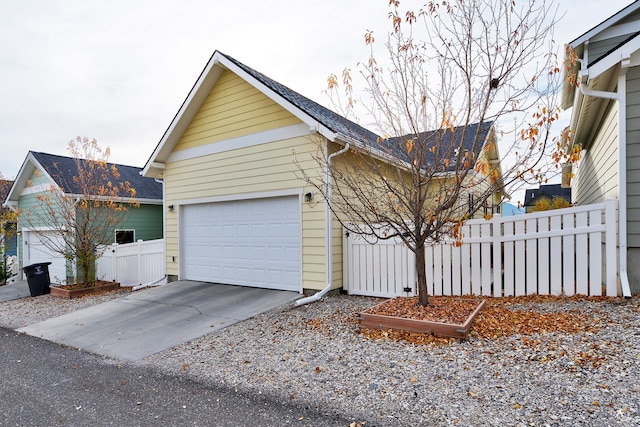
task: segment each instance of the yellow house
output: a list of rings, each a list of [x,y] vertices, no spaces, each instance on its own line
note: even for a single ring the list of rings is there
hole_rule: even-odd
[[[326,176],[313,158],[320,150],[327,154],[336,153],[349,142],[352,148],[377,140],[377,135],[340,116],[228,56],[216,50],[143,169],[143,175],[163,180],[164,186],[167,274],[169,279],[204,281],[303,292],[328,291],[342,286],[342,248],[341,229],[337,221],[333,221],[327,204],[300,176],[298,162],[308,175]]]

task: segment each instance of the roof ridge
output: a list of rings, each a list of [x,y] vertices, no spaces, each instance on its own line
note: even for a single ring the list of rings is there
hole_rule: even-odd
[[[97,160],[95,159],[88,159],[79,157],[67,156],[57,154],[42,152],[34,151],[30,150],[29,152],[35,155],[42,155],[56,157],[71,160],[77,159],[82,161],[86,161]],[[114,165],[118,167],[125,167],[138,169],[142,171],[142,167],[138,166],[124,164],[107,161],[107,164]]]

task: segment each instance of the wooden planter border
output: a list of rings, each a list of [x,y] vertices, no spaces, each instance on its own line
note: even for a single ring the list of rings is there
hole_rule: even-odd
[[[453,324],[422,320],[373,314],[365,312],[360,313],[360,327],[368,329],[378,329],[382,330],[391,329],[430,334],[440,337],[450,337],[463,339],[467,339],[476,315],[484,308],[486,301],[482,299],[474,310],[463,324]]]
[[[69,299],[78,298],[83,296],[97,293],[102,292],[114,290],[119,288],[120,284],[116,282],[101,282],[95,285],[97,286],[83,288],[71,289],[67,289],[66,286],[53,286],[50,288],[52,296]]]

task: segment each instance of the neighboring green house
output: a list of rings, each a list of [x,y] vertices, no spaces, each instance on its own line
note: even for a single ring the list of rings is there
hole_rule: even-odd
[[[581,160],[573,166],[571,184],[572,202],[580,205],[601,202],[608,198],[616,198],[618,203],[619,279],[624,294],[640,292],[640,202],[640,2],[634,2],[605,20],[568,44],[566,63],[571,66],[566,69],[562,100],[564,109],[572,108],[571,125],[571,144],[579,144],[583,152]]]
[[[51,230],[51,226],[44,221],[37,222],[37,215],[32,215],[40,206],[36,195],[49,191],[52,185],[62,189],[66,195],[79,198],[82,192],[73,184],[73,177],[79,175],[75,159],[68,157],[30,151],[27,156],[6,198],[5,205],[21,213],[17,226],[19,267],[40,262],[53,262],[49,267],[52,283],[62,283],[73,275],[68,264],[60,254],[54,252],[43,244],[44,239],[63,239]],[[140,240],[162,239],[163,234],[162,182],[140,176],[141,168],[123,165],[115,165],[122,181],[128,181],[136,191],[136,198],[141,206],[137,208],[130,208],[123,223],[113,230],[113,243],[128,243]],[[33,212],[28,223],[24,217],[25,212]]]
[[[378,145],[378,136],[217,50],[211,58],[145,166],[143,176],[162,179],[165,186],[166,272],[169,279],[194,280],[302,292],[325,291],[342,287],[343,261],[342,230],[325,201],[301,176],[297,161],[308,175],[322,177],[330,187],[329,175],[312,157],[316,155],[331,155],[333,164],[345,170],[356,158],[352,151]],[[492,123],[483,123],[479,131],[483,147],[473,158],[499,169],[499,160]],[[463,205],[472,194],[465,194],[461,201]],[[498,205],[499,194],[489,202]]]

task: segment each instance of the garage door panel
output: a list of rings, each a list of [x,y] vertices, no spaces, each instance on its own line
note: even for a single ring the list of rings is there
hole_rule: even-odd
[[[235,249],[237,249],[236,255],[238,259],[246,262],[250,260],[251,260],[250,252],[250,248],[247,244],[247,246],[239,246]]]
[[[257,238],[263,238],[265,235],[265,228],[264,224],[252,224],[251,227],[251,233],[252,237]]]
[[[237,228],[237,236],[240,238],[247,238],[247,239],[251,237],[251,228],[249,224],[239,224]]]
[[[185,279],[206,281],[300,291],[301,275],[300,269],[301,253],[300,220],[300,208],[297,196],[248,200],[243,200],[185,206],[181,216],[181,223],[184,237],[182,246],[185,254],[183,266]]]
[[[262,247],[252,247],[251,250],[251,259],[258,260],[262,260],[266,259],[266,255],[267,253],[266,248]]]

